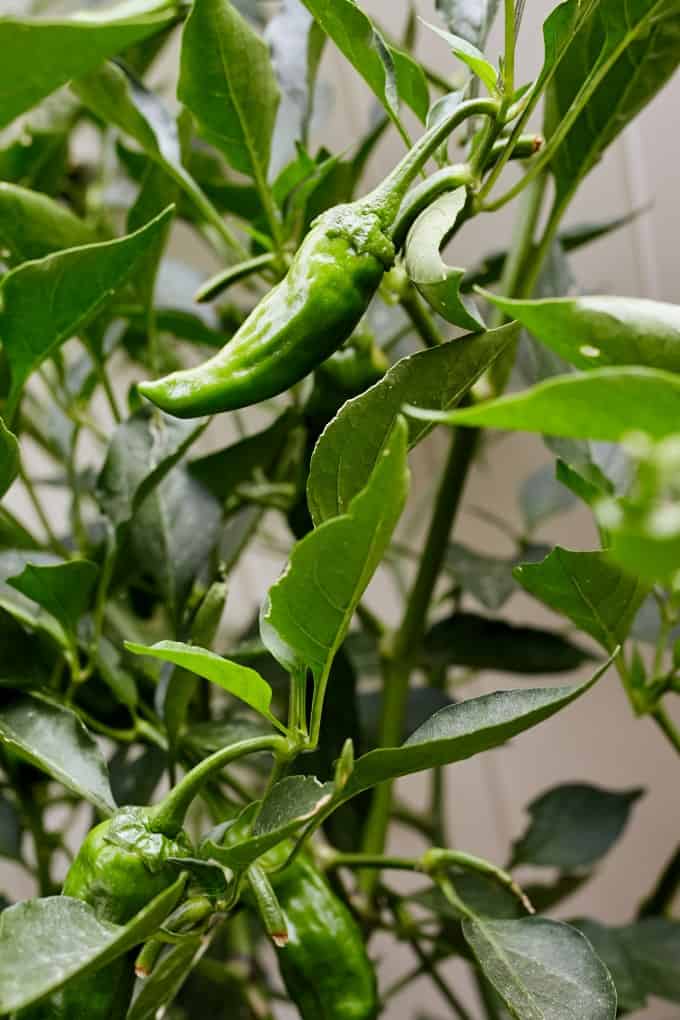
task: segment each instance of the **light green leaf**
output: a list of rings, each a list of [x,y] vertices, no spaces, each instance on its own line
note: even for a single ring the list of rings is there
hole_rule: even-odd
[[[406,499],[409,479],[407,464],[407,430],[404,418],[398,418],[365,486],[352,500],[346,513],[322,524],[294,546],[287,570],[270,590],[260,627],[263,642],[278,661],[292,673],[310,668],[318,685],[324,681],[333,659],[347,632],[355,609],[386,550]]]
[[[4,55],[0,66],[0,129],[70,80],[98,66],[103,60],[164,29],[176,19],[177,11],[167,0],[145,0],[134,4],[127,2],[100,12],[89,11],[61,19],[0,18],[0,51]]]
[[[119,926],[98,919],[93,908],[85,902],[64,896],[27,900],[5,910],[0,915],[0,1013],[4,1015],[27,1006],[56,991],[74,977],[94,973],[155,933],[177,903],[186,881],[181,877],[125,926]]]
[[[641,788],[625,791],[611,791],[587,784],[564,784],[552,788],[531,802],[527,808],[531,821],[525,833],[513,844],[512,867],[527,865],[542,867],[556,867],[567,874],[591,867],[605,855],[620,838],[627,824],[634,805],[644,792]]]
[[[636,365],[680,373],[680,306],[636,298],[593,296],[526,301],[512,300],[485,293],[486,297],[513,319],[520,321],[538,340],[567,361],[581,369],[589,370],[612,365]]]
[[[467,203],[467,192],[465,188],[446,193],[432,203],[417,219],[411,228],[406,242],[404,263],[407,274],[424,298],[445,320],[459,327],[476,332],[486,328],[479,315],[473,300],[461,293],[461,286],[466,273],[466,269],[447,265],[441,255],[441,249],[446,243]]]
[[[514,1015],[522,1020],[571,1020],[576,1017],[591,1020],[615,1020],[617,1004],[616,992],[612,978],[586,938],[578,931],[566,924],[542,918],[533,917],[517,920],[466,919],[463,923],[463,933],[485,975]]]
[[[140,261],[156,242],[160,232],[164,231],[173,210],[169,209],[139,230],[116,240],[66,250],[20,266],[3,277],[0,293],[3,303],[0,319],[0,333],[11,371],[11,388],[8,405],[12,412],[17,404],[23,386],[30,374],[66,340],[95,315],[116,290],[133,274]]]
[[[55,251],[95,243],[98,239],[95,231],[90,225],[73,214],[66,206],[42,193],[3,181],[0,185],[0,239],[18,262],[41,258]]]
[[[73,712],[43,699],[26,694],[12,699],[0,709],[0,742],[21,758],[28,761],[92,804],[101,812],[108,815],[116,808],[111,791],[106,766],[97,744]]]
[[[617,442],[631,432],[640,431],[660,439],[676,431],[680,417],[680,377],[654,369],[630,367],[596,369],[588,373],[554,377],[527,390],[468,408],[446,412],[425,410],[419,407],[408,407],[405,412],[419,421],[542,433],[546,435]]]
[[[147,646],[131,642],[125,642],[125,648],[135,654],[149,656],[181,667],[216,684],[243,701],[275,724],[280,729],[285,729],[270,711],[272,691],[268,683],[255,671],[245,666],[230,661],[209,650],[196,646],[173,641],[162,641],[151,646]]]
[[[484,84],[491,94],[497,94],[498,71],[486,58],[477,46],[464,37],[443,30],[425,21],[429,28],[447,42],[455,56],[463,62]]]
[[[557,547],[542,563],[518,565],[514,577],[528,592],[555,611],[568,617],[579,629],[593,637],[611,653],[627,638],[635,616],[648,592],[648,587],[640,581],[625,574],[616,566],[608,562],[606,554],[601,552],[576,552]]]
[[[6,426],[4,422],[0,417],[0,497],[4,495],[12,484],[18,473],[20,458],[19,446],[16,437]]]
[[[401,747],[375,749],[357,759],[346,793],[351,796],[384,781],[464,760],[482,752],[501,745],[520,733],[551,717],[588,691],[610,666],[608,661],[590,682],[579,686],[566,686],[549,688],[502,691],[455,704],[440,710],[415,731]]]
[[[317,525],[346,511],[351,500],[366,483],[406,401],[420,405],[435,405],[442,409],[453,407],[518,334],[518,326],[511,324],[499,329],[462,338],[404,358],[391,368],[382,380],[361,395],[347,402],[323,432],[313,453],[307,487],[307,497],[311,515]],[[409,448],[413,447],[431,431],[431,424],[410,420],[409,425]]]
[[[369,18],[353,0],[302,0],[315,19],[365,81],[399,127],[398,110],[398,99],[405,101],[423,123],[426,119],[429,103],[428,87],[421,66],[407,54],[387,44]]]
[[[28,562],[20,575],[8,578],[7,583],[42,607],[59,621],[66,630],[75,635],[79,620],[89,609],[95,590],[99,570],[95,563],[85,560],[73,560],[68,562],[52,565],[40,565]]]
[[[279,90],[271,64],[267,46],[228,0],[195,0],[183,32],[178,97],[192,112],[206,138],[220,150],[234,169],[251,176],[265,188],[270,157],[271,143],[279,100]]]

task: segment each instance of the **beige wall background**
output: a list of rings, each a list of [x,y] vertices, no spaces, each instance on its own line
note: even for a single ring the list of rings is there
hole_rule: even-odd
[[[620,790],[643,785],[648,793],[635,809],[633,824],[589,886],[564,904],[560,917],[588,914],[611,923],[626,922],[679,840],[680,814],[677,787],[679,763],[650,721],[634,720],[616,677],[611,673],[587,699],[506,747],[448,769],[449,843],[504,864],[511,843],[525,827],[524,806],[539,793],[560,782],[585,780]],[[600,220],[654,203],[633,225],[589,247],[573,261],[580,287],[585,291],[628,294],[679,301],[677,242],[680,231],[678,188],[680,76],[619,139],[582,188],[568,221]],[[522,528],[517,502],[517,484],[548,458],[539,442],[516,436],[492,443],[470,478],[465,505],[487,507],[517,529]],[[318,136],[335,151],[350,145],[371,114],[374,99],[333,46],[326,47],[322,75],[331,85]],[[244,619],[282,567],[280,557],[262,555],[247,561],[233,582],[229,621]],[[504,244],[509,237],[514,209],[476,220],[457,243],[458,264],[471,264],[477,257]],[[410,541],[427,511],[424,494],[440,460],[444,436],[434,435],[420,451],[415,467],[417,480],[404,523]],[[518,65],[522,79],[529,80],[542,61],[541,23],[554,5],[553,0],[529,0],[523,24]],[[385,1013],[386,1020],[406,1020],[426,1007],[434,1017],[447,1017],[447,1007],[429,985],[419,981]],[[540,537],[576,548],[596,547],[594,531],[586,513],[572,512],[544,530]],[[461,515],[455,536],[482,551],[509,552],[507,538],[467,509]],[[408,11],[407,0],[365,0],[362,6],[398,37]],[[441,73],[451,74],[453,67],[447,45],[422,27],[417,52]],[[379,942],[383,979],[387,984],[413,964],[408,951]],[[507,612],[515,621],[555,622],[532,601],[517,595]],[[371,164],[370,176],[377,181],[401,154],[400,142],[390,137]],[[377,608],[395,610],[397,601],[388,579],[379,576],[370,590]],[[17,896],[31,894],[17,868],[0,865],[0,884]],[[465,690],[470,696],[515,684],[508,676],[488,674]],[[678,1020],[679,1009],[657,1002],[638,1017],[645,1020]],[[456,964],[447,967],[474,1013],[477,1005]],[[401,784],[404,796],[422,804],[423,783],[416,778]],[[405,832],[395,831],[394,846],[417,853],[418,846]],[[419,15],[435,22],[434,0],[417,0]],[[487,49],[493,59],[500,51],[499,32],[494,31]],[[190,258],[189,240],[182,240],[176,255]]]

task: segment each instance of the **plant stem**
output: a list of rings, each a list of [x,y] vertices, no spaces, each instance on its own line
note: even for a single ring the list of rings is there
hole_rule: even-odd
[[[439,346],[443,339],[437,328],[431,315],[423,305],[413,285],[409,283],[405,289],[400,301],[402,307],[410,319],[413,326],[427,348],[433,348]]]
[[[510,101],[514,92],[516,35],[515,22],[515,0],[504,0],[505,22],[505,45],[503,75],[503,85],[506,102]]]
[[[70,552],[57,536],[52,527],[33,482],[27,474],[21,463],[19,463],[18,474],[23,484],[47,537],[49,544],[55,553],[66,558],[70,558]]]
[[[479,432],[473,429],[459,429],[454,433],[423,554],[400,627],[395,637],[384,667],[383,706],[378,746],[397,746],[401,741],[411,672],[418,658],[430,603],[445,555],[450,532],[460,504],[467,475],[477,447]],[[364,835],[363,848],[366,853],[382,853],[385,845],[392,803],[392,784],[387,781],[376,788]],[[377,874],[366,872],[361,884],[368,895],[375,889]]]
[[[637,916],[641,918],[661,916],[667,914],[680,888],[680,845],[675,852],[664,869],[656,885],[650,894],[644,899],[639,908]]]
[[[651,713],[652,717],[665,735],[675,750],[680,754],[680,731],[663,707],[659,706],[655,711]]]
[[[435,962],[426,954],[416,940],[412,940],[410,944],[421,964],[424,971],[435,985],[442,996],[453,1011],[460,1020],[473,1020],[472,1015],[437,971]]]

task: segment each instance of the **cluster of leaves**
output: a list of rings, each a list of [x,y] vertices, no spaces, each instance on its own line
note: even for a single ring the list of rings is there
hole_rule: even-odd
[[[505,3],[506,53],[497,68],[482,52],[498,0],[437,0],[444,39],[459,62],[509,118],[492,138],[475,123],[467,141],[470,177],[436,195],[408,233],[402,257],[341,355],[371,367],[363,376],[334,371],[333,357],[291,392],[234,418],[228,443],[224,419],[177,421],[142,403],[131,381],[179,367],[222,346],[275,281],[320,211],[361,194],[366,163],[390,127],[410,142],[403,111],[429,126],[461,103],[463,94],[414,57],[416,19],[409,17],[403,45],[390,38],[351,0],[283,0],[272,17],[251,2],[136,0],[103,11],[0,17],[0,177],[1,311],[0,551],[0,852],[35,879],[39,898],[7,906],[0,915],[0,1016],[13,1013],[154,937],[184,893],[184,877],[124,927],[102,922],[85,903],[55,895],[83,800],[105,818],[120,804],[149,804],[162,780],[254,737],[286,737],[294,751],[284,763],[256,754],[210,778],[195,811],[196,858],[181,865],[214,908],[211,919],[166,946],[150,977],[139,981],[127,1017],[259,1016],[275,994],[255,918],[234,908],[239,875],[271,848],[293,837],[330,872],[361,868],[352,899],[368,934],[383,930],[411,946],[418,964],[408,980],[429,974],[455,1017],[470,1016],[437,968],[452,956],[468,961],[486,1018],[609,1020],[658,996],[680,1003],[680,922],[671,917],[680,871],[676,854],[629,925],[528,916],[529,903],[546,915],[587,882],[623,832],[640,792],[569,783],[546,792],[529,806],[530,824],[513,848],[508,869],[550,869],[547,877],[521,892],[509,872],[443,845],[443,767],[496,747],[573,704],[614,664],[636,714],[650,717],[680,753],[669,703],[680,691],[680,497],[677,483],[680,315],[676,305],[571,295],[568,253],[627,221],[562,229],[562,218],[578,186],[624,125],[657,93],[679,64],[678,0],[564,0],[544,24],[545,63],[535,83],[515,88],[514,46],[523,4]],[[449,538],[466,477],[485,428],[543,433],[555,464],[521,484],[525,530],[507,558],[493,558]],[[409,491],[408,454],[440,423],[457,426],[415,578],[396,629],[369,608],[363,595],[379,568],[401,580],[414,552],[394,537]],[[374,95],[379,113],[349,155],[311,148],[310,125],[324,45],[336,46]],[[447,266],[440,249],[462,223],[525,190],[532,199],[515,247],[474,266]],[[243,560],[275,550],[287,565],[245,627],[221,628],[231,575]],[[525,676],[563,674],[596,659],[600,647],[606,662],[586,684],[510,690],[457,702],[450,691],[485,670]],[[602,541],[598,550],[547,549],[534,538],[537,525],[577,500],[592,508]],[[542,97],[545,143],[507,193],[494,190]],[[502,610],[520,587],[582,634],[511,624]],[[393,793],[394,779],[430,772],[433,798],[426,812],[408,811]],[[397,818],[425,839],[422,857],[398,860],[384,854],[388,827]],[[179,37],[178,111],[148,84]],[[219,271],[207,280],[177,256],[186,230],[218,260]],[[392,867],[427,873],[423,889],[401,897],[388,879]],[[239,815],[250,835],[228,847],[211,826]],[[514,369],[524,388],[503,396]],[[553,195],[546,226],[539,226],[550,183]],[[30,502],[36,528],[16,509]],[[452,341],[447,323],[471,332]],[[408,982],[381,991],[387,1003]]]

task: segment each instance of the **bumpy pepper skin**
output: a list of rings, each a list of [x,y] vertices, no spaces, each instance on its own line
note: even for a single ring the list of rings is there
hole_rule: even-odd
[[[296,254],[286,277],[261,301],[228,344],[216,356],[196,368],[177,372],[154,382],[140,383],[139,391],[166,412],[179,417],[194,417],[248,406],[281,393],[301,379],[340,347],[358,325],[394,256],[394,246],[384,230],[380,216],[358,203],[335,207],[318,218]]]
[[[334,893],[323,876],[319,874],[308,859],[300,857],[279,876],[272,876],[272,882],[286,921],[288,936],[288,943],[277,951],[280,971],[290,997],[297,1006],[303,1020],[374,1020],[379,1009],[375,973],[367,955],[362,934],[347,907]]]

